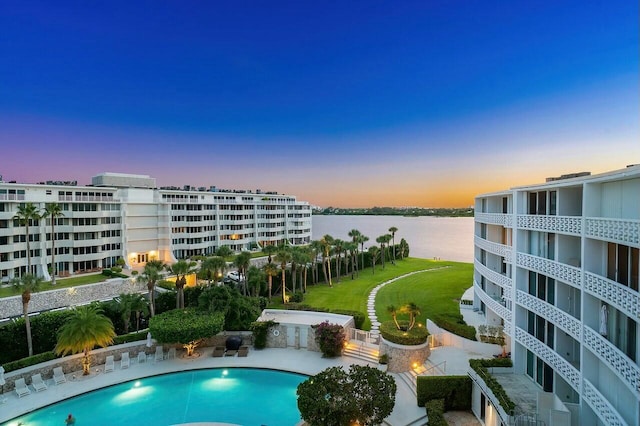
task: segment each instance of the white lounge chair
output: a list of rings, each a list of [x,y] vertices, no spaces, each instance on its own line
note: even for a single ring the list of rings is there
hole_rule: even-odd
[[[141,363],[146,362],[147,356],[145,352],[143,351],[138,353],[138,359],[137,357],[138,363]]]
[[[105,373],[109,372],[113,372],[115,369],[114,360],[114,356],[112,355],[106,357],[104,371]]]
[[[15,390],[19,398],[23,396],[29,395],[31,392],[27,386],[24,378],[20,378],[15,381]]]
[[[130,364],[130,356],[129,352],[124,352],[126,353],[122,353],[121,360],[121,369],[124,369],[129,368]]]
[[[176,357],[176,349],[177,348],[173,347],[169,349],[167,353],[167,359],[175,359]]]
[[[65,375],[64,375],[62,367],[57,367],[53,369],[53,379],[55,384],[58,385],[66,382],[67,381]]]
[[[157,346],[156,348],[155,357],[155,362],[162,361],[164,358],[163,346]]]
[[[47,389],[47,385],[46,384],[43,380],[41,376],[41,374],[36,374],[32,376],[32,385],[36,391],[37,392],[43,391]]]

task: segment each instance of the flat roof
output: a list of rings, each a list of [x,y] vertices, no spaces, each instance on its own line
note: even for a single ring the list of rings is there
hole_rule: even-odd
[[[265,309],[257,320],[258,321],[267,321],[272,320],[278,323],[283,324],[314,325],[327,321],[332,324],[337,324],[343,326],[343,327],[349,324],[353,324],[353,318],[347,315],[343,315],[324,312],[309,311],[289,310]]]

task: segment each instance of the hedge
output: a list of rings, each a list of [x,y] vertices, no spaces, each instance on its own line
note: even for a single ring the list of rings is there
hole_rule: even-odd
[[[428,401],[425,405],[428,418],[427,426],[449,426],[443,415],[444,411],[444,399],[433,399],[435,400]]]
[[[476,341],[476,331],[475,327],[467,325],[464,321],[462,315],[439,315],[432,318],[433,322],[437,324],[440,327],[452,333],[470,340]]]
[[[515,408],[515,404],[509,397],[500,383],[489,373],[488,368],[495,367],[512,367],[512,361],[508,358],[496,358],[494,359],[479,359],[469,360],[470,366],[484,381],[487,386],[491,390],[498,400],[503,409],[508,413],[511,413]]]
[[[383,338],[394,343],[404,345],[419,345],[425,343],[429,335],[428,330],[424,327],[415,326],[409,331],[398,330],[398,329],[393,321],[384,321],[380,327],[380,332]],[[400,326],[407,325],[409,321],[399,321]]]
[[[469,376],[417,376],[416,381],[417,405],[422,407],[429,401],[436,399],[444,399],[444,411],[456,410],[461,411],[467,411],[471,409],[471,404],[472,382]]]
[[[45,362],[51,360],[58,358],[52,351],[46,352],[7,363],[3,365],[6,373],[23,368]]]
[[[128,334],[116,336],[113,340],[115,342],[112,344],[117,345],[137,341],[145,340],[147,337],[148,330],[142,330],[144,331],[134,332]]]

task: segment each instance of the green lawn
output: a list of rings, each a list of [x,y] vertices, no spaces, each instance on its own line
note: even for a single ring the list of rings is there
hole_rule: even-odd
[[[81,285],[91,284],[104,281],[108,278],[101,274],[92,274],[88,275],[83,275],[75,277],[65,278],[56,278],[56,286],[52,286],[50,282],[44,283],[40,289],[40,291],[53,290],[63,288],[73,287]],[[0,288],[0,298],[18,295],[21,294],[12,287],[7,287],[3,288]]]
[[[340,309],[367,312],[367,299],[372,289],[379,284],[393,278],[410,272],[428,269],[440,268],[446,266],[451,267],[440,271],[435,271],[417,274],[397,281],[384,287],[378,294],[376,302],[378,319],[390,318],[386,312],[386,307],[390,304],[400,305],[412,301],[423,310],[419,320],[424,323],[426,315],[434,313],[459,312],[458,303],[454,298],[460,298],[464,291],[472,285],[473,264],[411,258],[393,264],[387,263],[384,270],[378,265],[374,275],[370,267],[361,272],[359,278],[353,280],[349,277],[342,277],[340,283],[335,280],[332,289],[325,284],[309,287],[303,303],[311,306],[333,310]],[[362,328],[370,330],[370,322],[368,318]],[[282,307],[281,303],[276,302],[269,306],[275,308]]]

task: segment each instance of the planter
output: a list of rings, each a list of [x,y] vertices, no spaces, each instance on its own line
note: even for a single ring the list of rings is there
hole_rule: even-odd
[[[387,372],[398,373],[410,371],[415,365],[423,365],[430,355],[430,351],[428,343],[424,343],[419,345],[402,345],[390,342],[381,337],[380,349],[380,353],[385,354],[389,357],[389,362],[387,365]]]

